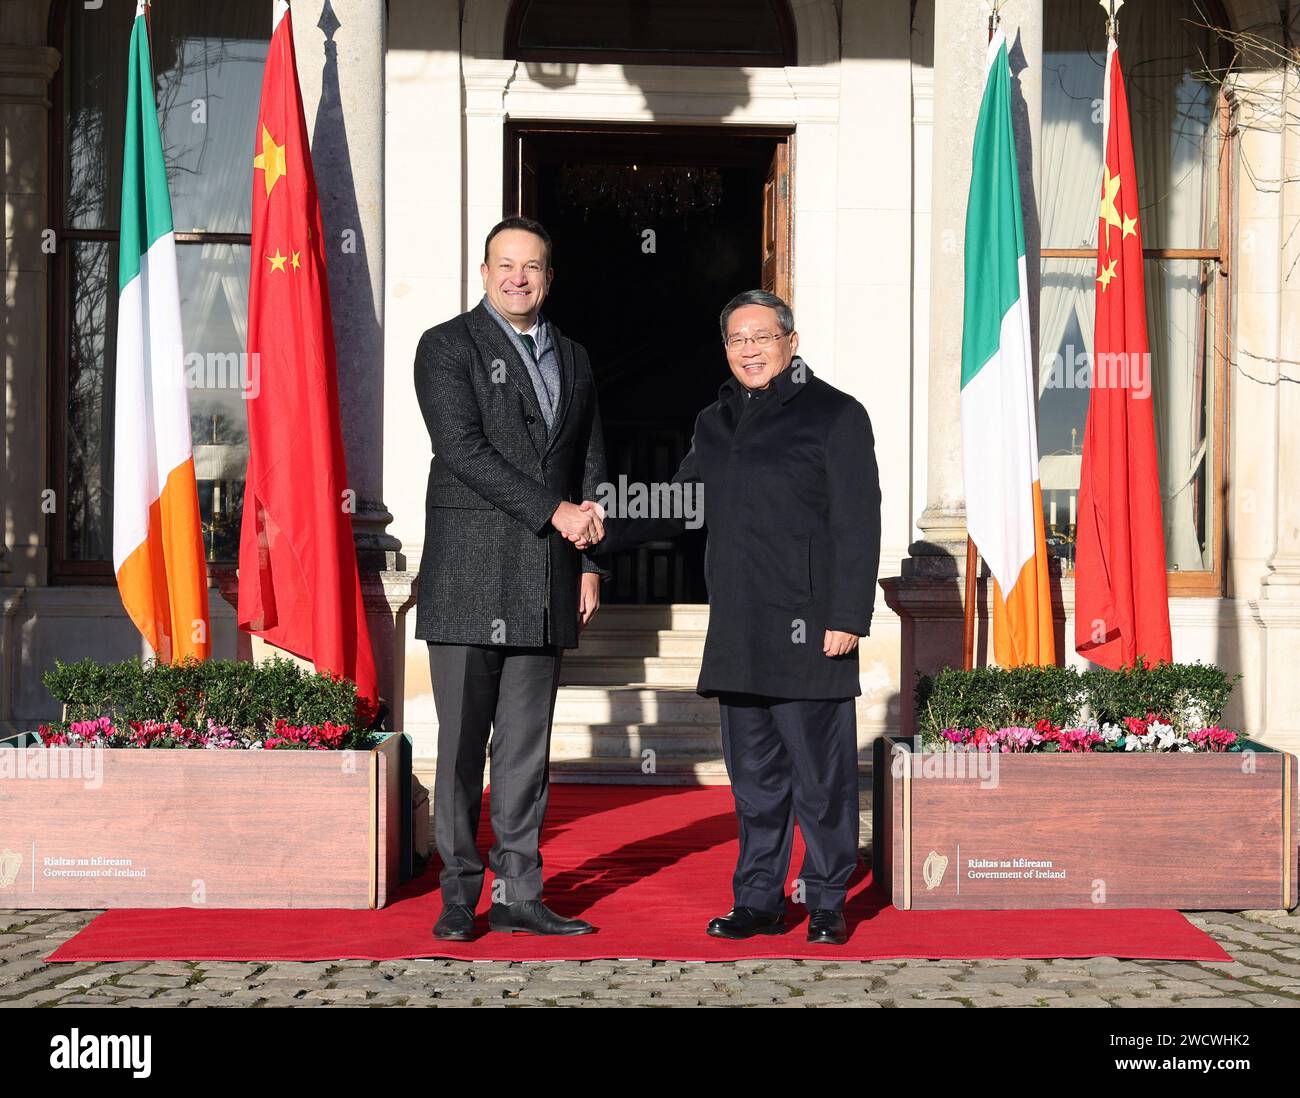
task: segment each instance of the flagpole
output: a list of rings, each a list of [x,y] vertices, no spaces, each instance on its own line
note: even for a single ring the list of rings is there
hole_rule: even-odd
[[[975,616],[976,580],[979,559],[978,552],[972,539],[968,533],[966,551],[965,600],[963,646],[963,669],[970,671],[973,667]]]

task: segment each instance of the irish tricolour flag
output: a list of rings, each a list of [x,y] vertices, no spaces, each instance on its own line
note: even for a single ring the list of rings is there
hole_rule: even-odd
[[[205,564],[186,394],[177,268],[169,194],[156,106],[145,3],[139,1],[131,35],[122,189],[114,453],[113,556],[120,595],[127,612],[160,660],[207,658],[209,628]]]
[[[965,292],[961,387],[961,419],[967,526],[994,579],[994,653],[1000,666],[1055,663],[1050,596],[1039,474],[1024,235],[1010,97],[1010,80],[1005,37],[997,30],[988,46],[986,83],[976,129],[965,238]]]

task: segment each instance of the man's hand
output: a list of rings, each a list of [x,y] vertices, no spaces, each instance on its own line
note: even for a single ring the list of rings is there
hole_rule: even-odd
[[[599,536],[593,540],[586,540],[580,539],[575,541],[575,549],[584,550],[592,544],[603,539],[604,535],[603,521],[606,517],[606,512],[602,505],[593,501],[587,500],[578,506],[585,512],[594,512],[598,517],[601,523]]]
[[[580,622],[580,630],[585,628],[600,605],[600,584],[601,578],[598,573],[588,572],[582,574],[580,578],[579,606]]]
[[[859,637],[855,634],[834,630],[826,630],[824,637],[823,651],[826,656],[831,657],[844,655],[855,650],[858,645]]]
[[[552,525],[558,530],[579,549],[584,549],[602,539],[604,535],[602,518],[603,512],[599,505],[591,501],[585,501],[581,506],[566,501],[559,504],[551,518]]]

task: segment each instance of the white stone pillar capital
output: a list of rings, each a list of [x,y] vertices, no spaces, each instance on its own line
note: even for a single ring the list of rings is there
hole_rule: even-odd
[[[50,105],[47,95],[48,85],[60,65],[60,51],[48,46],[0,44],[0,102],[25,102],[48,109]]]
[[[790,88],[796,96],[799,123],[822,123],[833,124],[839,122],[840,112],[842,76],[838,63],[820,67],[788,67],[783,69]]]
[[[518,64],[515,60],[485,59],[462,57],[462,69],[465,91],[465,113],[467,117],[485,117],[501,120],[505,114],[505,92],[515,73]]]

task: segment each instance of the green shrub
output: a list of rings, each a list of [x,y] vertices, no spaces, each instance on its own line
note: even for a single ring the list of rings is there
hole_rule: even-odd
[[[1084,686],[1077,669],[1068,667],[979,668],[970,670],[947,668],[935,676],[920,676],[916,690],[918,727],[922,732],[936,736],[945,728],[956,728],[1032,726],[1043,717],[1061,727],[1076,722],[1084,700]]]
[[[969,671],[949,667],[932,676],[919,676],[915,694],[917,729],[927,741],[936,739],[944,728],[977,728],[1032,727],[1042,718],[1061,728],[1077,726],[1090,717],[1100,723],[1120,724],[1125,717],[1144,717],[1151,712],[1163,717],[1181,734],[1218,724],[1240,675],[1231,676],[1213,665],[1167,663],[1152,667],[1139,660],[1134,667],[1118,671],[1096,669],[1081,672],[1072,667],[977,668]]]
[[[1145,717],[1149,712],[1163,716],[1182,734],[1218,724],[1241,674],[1230,676],[1218,667],[1197,662],[1188,664],[1165,663],[1150,667],[1140,657],[1133,668],[1118,672],[1102,668],[1083,673],[1089,713],[1100,723],[1119,723],[1127,716]]]
[[[280,718],[293,725],[321,725],[327,722],[357,728],[356,687],[351,681],[303,669],[291,660],[276,657],[261,663],[213,660],[172,664],[131,660],[106,665],[90,659],[68,664],[59,661],[42,678],[50,693],[65,706],[65,721],[93,720],[106,714],[122,721],[178,721],[189,726],[205,726],[209,720],[242,733],[262,735]]]

